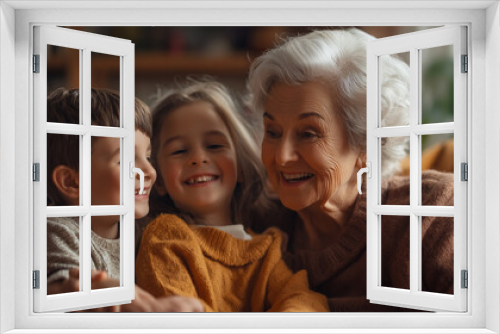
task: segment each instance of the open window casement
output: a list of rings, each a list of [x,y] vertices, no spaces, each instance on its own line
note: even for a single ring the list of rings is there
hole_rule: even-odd
[[[450,311],[463,312],[467,310],[467,291],[465,287],[467,271],[467,237],[466,233],[467,193],[466,170],[467,166],[466,127],[467,92],[467,62],[466,27],[451,26],[375,40],[369,43],[367,50],[367,165],[370,170],[366,177],[367,183],[367,297],[373,303],[434,311]],[[454,145],[453,167],[454,171],[454,206],[440,206],[422,205],[422,153],[424,140],[443,134],[453,137]],[[427,217],[440,218],[440,221],[453,224],[453,293],[438,293],[425,290],[423,282],[423,269],[422,264],[425,260],[422,240],[422,221]],[[384,73],[381,58],[390,55],[395,55],[399,57],[409,57],[410,71],[410,112],[409,125],[401,124],[387,126],[381,122],[381,110],[382,100],[380,87]],[[408,205],[382,205],[381,196],[382,174],[382,148],[385,140],[393,138],[404,140],[410,143],[409,147],[410,185]],[[389,286],[383,282],[384,270],[382,251],[384,244],[383,229],[384,216],[405,216],[409,225],[404,228],[409,228],[409,289],[399,287]],[[433,120],[435,110],[428,111],[426,104],[432,89],[448,86],[451,82],[451,117],[445,121]],[[436,85],[431,83],[442,79],[439,74],[425,68],[428,56],[447,54],[451,79],[450,83],[441,82]],[[406,268],[401,268],[401,272],[406,272]]]
[[[129,303],[134,297],[134,147],[135,140],[134,107],[134,45],[130,41],[57,27],[37,26],[34,30],[33,81],[34,85],[34,248],[33,288],[35,312],[68,311],[87,309],[102,306]],[[58,52],[73,52],[76,56],[76,73],[80,87],[65,87],[79,89],[79,114],[76,121],[71,124],[47,121],[47,104],[48,84],[47,63],[51,61],[48,49],[58,48]],[[76,245],[73,250],[74,260],[79,271],[79,292],[48,294],[47,287],[48,261],[48,241],[48,220],[69,221],[76,227],[77,240],[70,240]],[[114,57],[120,63],[119,80],[119,94],[120,114],[119,127],[91,125],[91,59],[92,54],[100,54]],[[120,260],[118,286],[93,291],[91,284],[91,224],[95,218],[110,217],[119,221],[119,238],[113,241],[118,249]],[[77,159],[78,172],[76,182],[78,183],[76,199],[72,205],[48,205],[48,179],[53,175],[47,175],[48,161],[53,152],[47,149],[48,135],[57,140],[73,140],[79,148],[78,152],[73,152]],[[91,168],[91,148],[92,138],[104,138],[119,148],[116,167],[119,172],[120,189],[118,202],[111,205],[94,205],[91,190],[92,173]]]

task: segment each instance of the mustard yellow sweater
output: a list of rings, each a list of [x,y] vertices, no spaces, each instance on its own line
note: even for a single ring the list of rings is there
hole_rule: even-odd
[[[199,298],[204,304],[205,310],[217,312],[274,311],[306,312],[315,311],[320,312],[329,311],[327,300],[323,295],[314,292],[309,289],[306,271],[302,270],[293,275],[281,258],[281,234],[278,229],[273,228],[260,235],[254,235],[252,240],[239,240],[227,233],[212,227],[189,226],[176,215],[163,215],[159,216],[149,224],[144,233],[136,262],[137,284],[156,297],[174,295],[178,295]]]

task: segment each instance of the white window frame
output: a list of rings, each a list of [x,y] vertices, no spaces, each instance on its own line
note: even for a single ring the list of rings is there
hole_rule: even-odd
[[[367,298],[372,302],[395,306],[401,306],[432,311],[453,311],[464,312],[467,308],[467,290],[461,287],[461,270],[467,270],[467,251],[464,247],[467,243],[466,225],[467,203],[467,182],[461,180],[460,163],[467,163],[467,134],[466,127],[467,103],[467,73],[462,73],[462,55],[467,55],[466,27],[457,25],[429,29],[422,31],[379,39],[369,43],[367,49],[367,164],[370,169],[367,180]],[[422,248],[421,225],[423,216],[451,217],[454,243],[454,293],[450,295],[422,291]],[[454,133],[454,206],[422,206],[422,187],[421,162],[422,156],[421,135]],[[422,124],[422,64],[423,50],[443,46],[452,46],[453,82],[453,121],[445,123]],[[409,124],[404,126],[391,126],[383,127],[381,123],[381,63],[380,58],[389,55],[401,54],[406,52],[410,55],[410,96]],[[408,290],[382,286],[382,260],[381,255],[382,243],[382,219],[383,215],[409,216],[409,256],[410,266]],[[410,140],[410,200],[408,205],[382,205],[381,200],[381,185],[382,181],[381,160],[381,138],[406,136]]]
[[[110,332],[113,328],[142,333],[146,329],[136,329],[138,324],[167,332],[180,332],[174,328],[189,328],[191,332],[235,332],[234,328],[267,329],[267,332],[345,332],[347,328],[358,328],[349,333],[439,333],[500,333],[500,231],[498,222],[500,218],[500,176],[498,172],[500,161],[499,142],[500,117],[497,110],[500,105],[500,15],[497,1],[424,2],[346,1],[300,1],[176,2],[94,1],[65,2],[4,0],[0,5],[0,149],[2,162],[0,166],[0,332],[33,333],[36,329],[51,328],[51,332],[70,332],[68,328],[89,328],[89,332]],[[406,314],[340,313],[318,314],[207,314],[200,315],[180,314],[33,314],[31,279],[32,261],[28,261],[32,243],[32,203],[27,194],[31,194],[32,118],[32,106],[28,97],[32,94],[30,75],[32,28],[35,24],[74,25],[287,25],[329,26],[374,25],[467,25],[469,33],[469,59],[468,128],[471,137],[468,143],[470,186],[468,192],[469,203],[468,219],[475,228],[469,227],[469,281],[468,298],[470,307],[468,313]]]
[[[39,289],[34,289],[34,312],[71,311],[128,303],[135,297],[135,257],[134,178],[135,113],[134,44],[127,40],[105,36],[58,27],[41,25],[34,27],[34,54],[39,55],[39,73],[33,74],[34,142],[33,150],[35,163],[39,163],[39,181],[33,184],[34,213],[33,218],[34,244],[34,270],[39,270]],[[47,295],[47,218],[79,216],[79,260],[80,292]],[[51,123],[47,121],[47,45],[76,49],[79,55],[79,68],[80,124]],[[49,134],[79,135],[80,139],[79,156],[80,200],[78,206],[47,206],[47,154],[47,136]],[[120,287],[95,290],[91,290],[91,216],[120,216],[119,232],[120,242]],[[91,124],[91,62],[92,52],[100,53],[117,57],[120,63],[119,77],[120,109],[120,127],[95,126]],[[120,205],[91,205],[91,136],[112,137],[120,139]]]

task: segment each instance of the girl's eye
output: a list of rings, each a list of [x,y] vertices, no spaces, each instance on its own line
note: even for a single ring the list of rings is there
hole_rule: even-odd
[[[149,163],[151,163],[151,158],[152,157],[148,156],[146,158]]]
[[[172,152],[170,155],[179,155],[184,153],[188,150],[182,149],[181,150],[177,150]]]
[[[207,148],[210,149],[218,149],[223,147],[223,145],[219,144],[211,144],[213,145],[208,145]]]

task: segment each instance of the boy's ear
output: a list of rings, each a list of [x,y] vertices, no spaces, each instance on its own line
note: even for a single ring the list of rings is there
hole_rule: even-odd
[[[74,200],[79,198],[79,173],[73,169],[64,165],[60,165],[55,167],[52,173],[52,179],[56,187],[61,194],[69,200]]]

